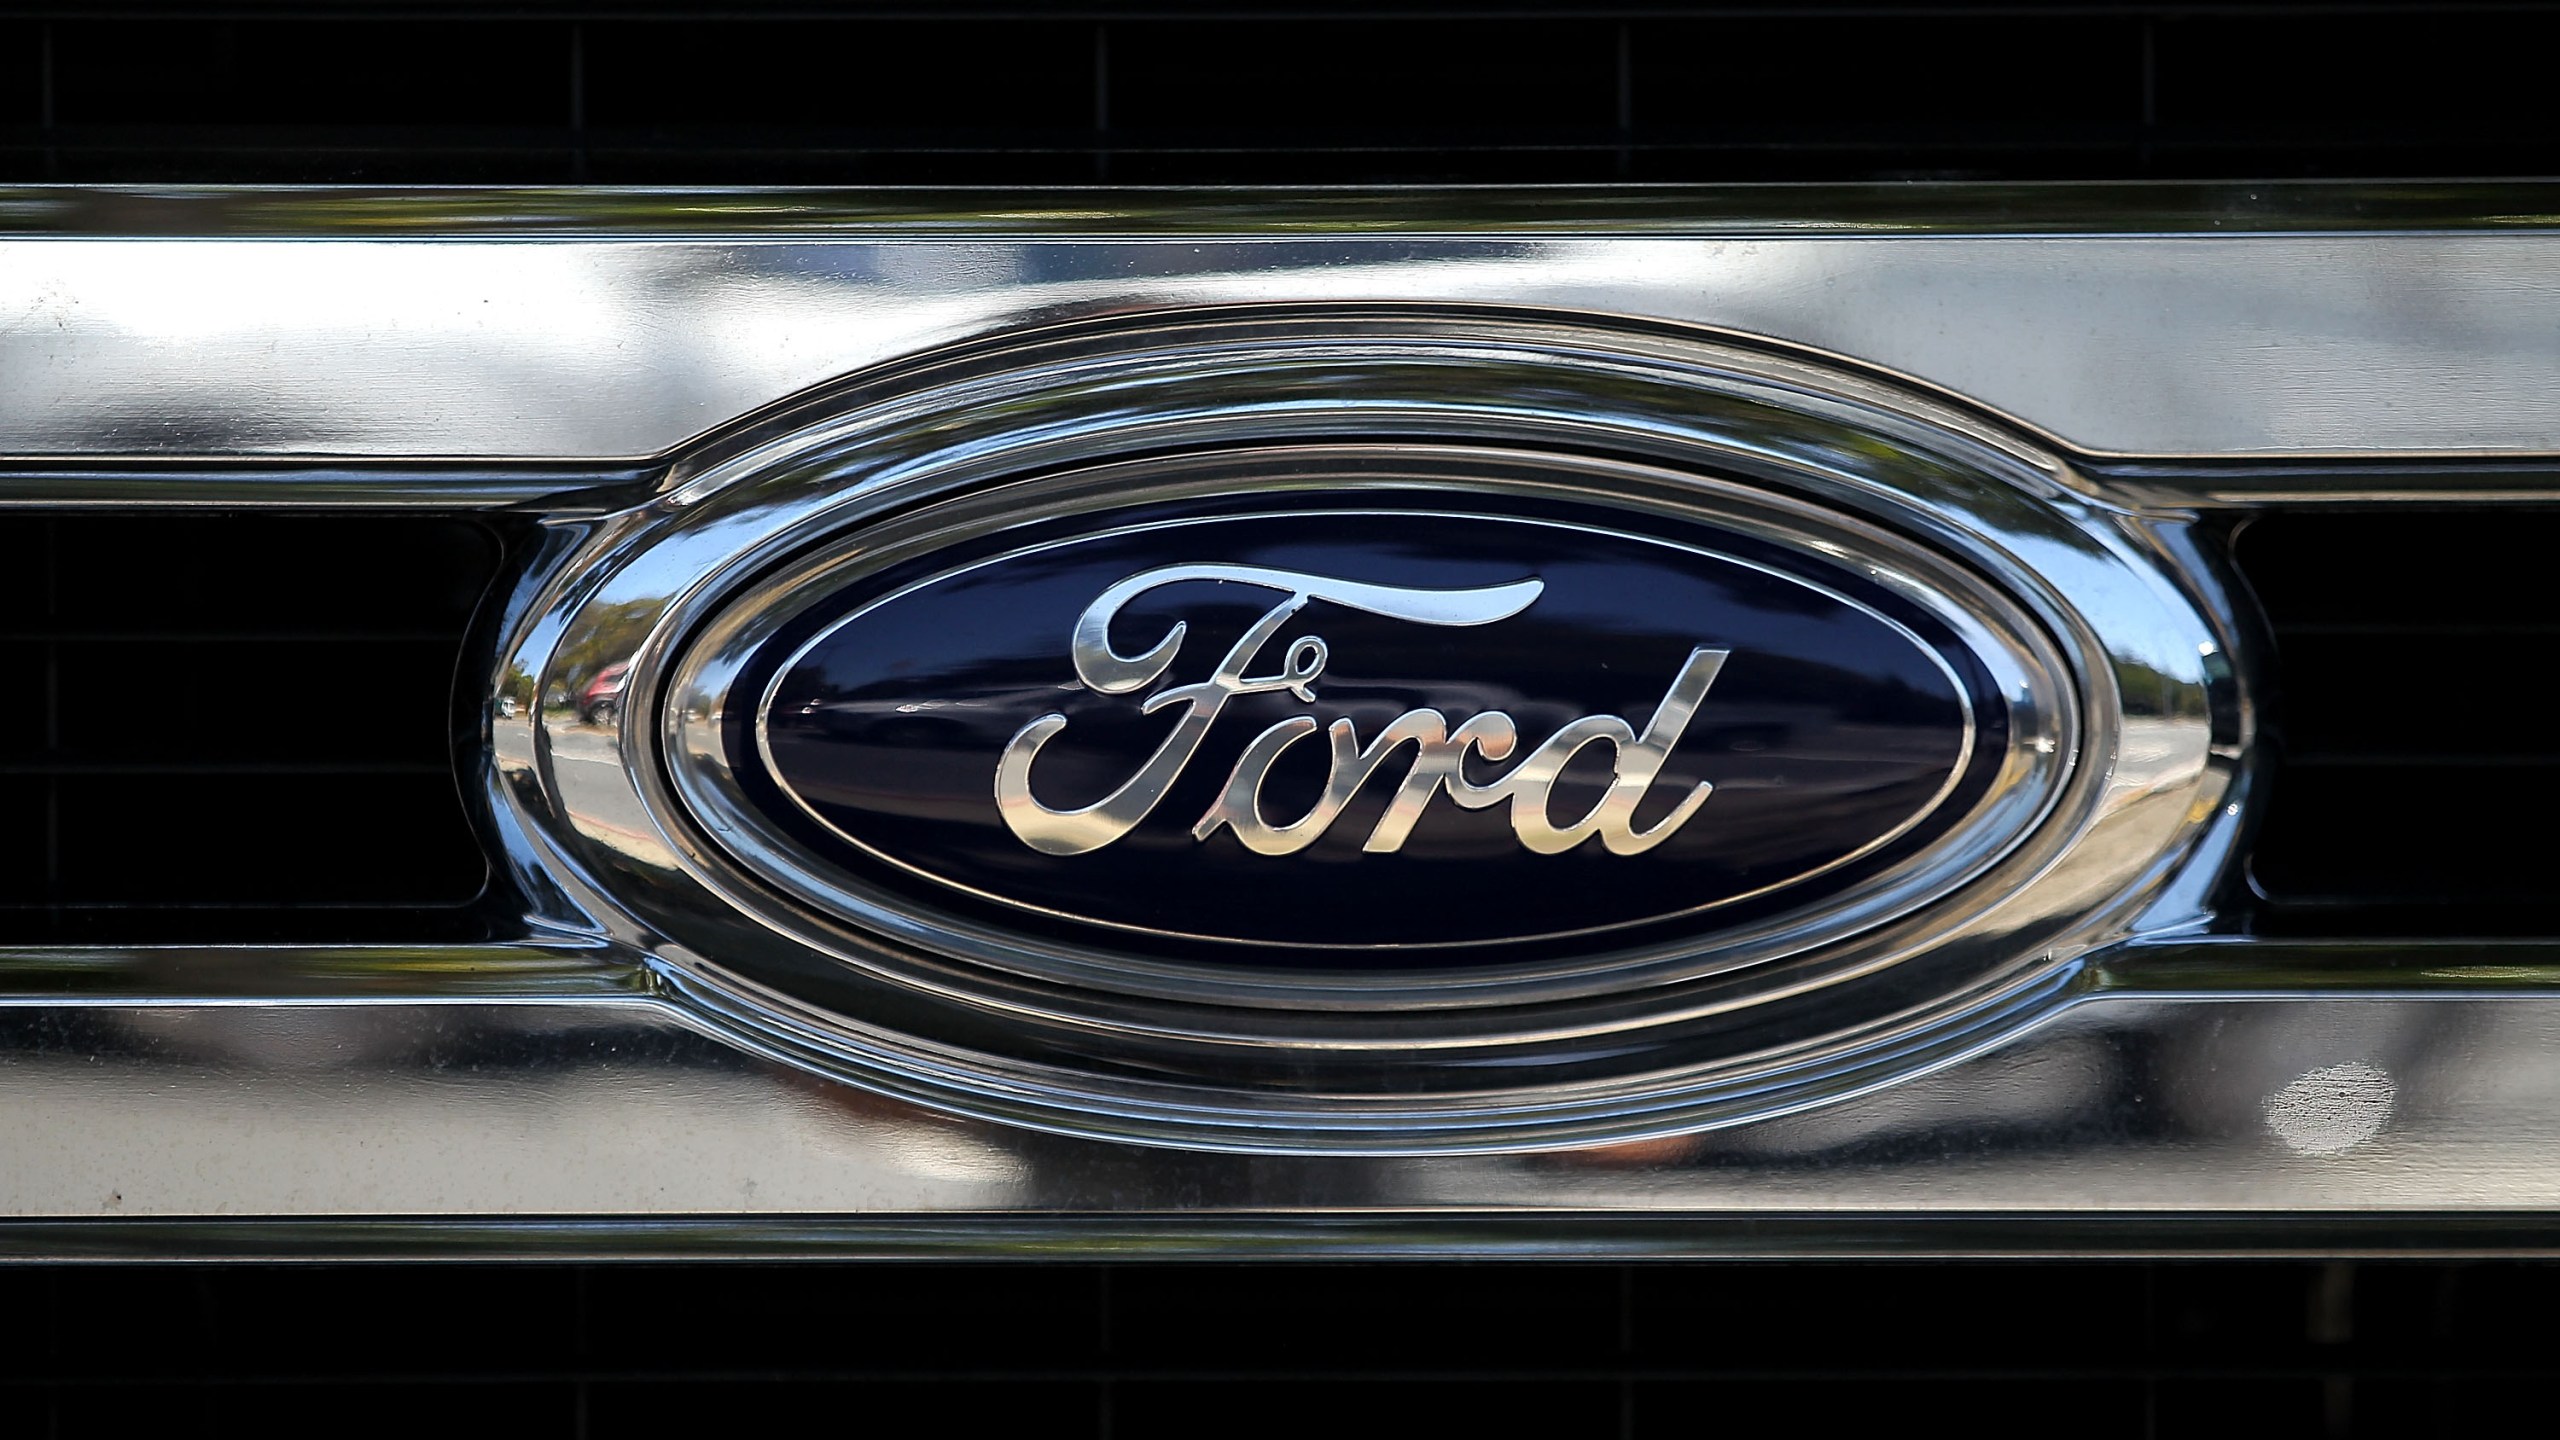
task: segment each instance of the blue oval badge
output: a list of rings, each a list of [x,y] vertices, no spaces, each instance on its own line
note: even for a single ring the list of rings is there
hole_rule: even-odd
[[[2009,707],[1988,672],[1942,615],[1841,557],[1749,532],[1596,505],[1302,491],[1284,512],[1170,501],[1008,529],[871,572],[821,596],[744,660],[721,721],[727,768],[763,818],[861,887],[1073,943],[1082,936],[1181,960],[1298,969],[1434,969],[1536,958],[1612,938],[1689,937],[1767,923],[1874,883],[1955,827],[1993,787],[2008,747]]]
[[[2203,573],[2178,569],[2175,536],[2094,500],[2070,464],[1967,412],[1799,357],[1677,332],[1515,312],[1251,306],[1050,324],[852,378],[678,463],[653,503],[598,521],[511,610],[501,681],[560,697],[609,662],[630,661],[609,722],[554,704],[491,731],[490,801],[528,896],[644,955],[658,991],[707,1031],[910,1102],[1110,1141],[1292,1154],[1482,1152],[1649,1137],[1781,1113],[1890,1082],[2070,1003],[2094,954],[2142,926],[2193,915],[2233,851],[2250,716]]]

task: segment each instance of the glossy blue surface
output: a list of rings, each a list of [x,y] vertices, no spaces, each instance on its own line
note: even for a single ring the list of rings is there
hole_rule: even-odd
[[[1070,530],[1023,529],[867,578],[807,612],[748,666],[742,693],[770,695],[761,745],[750,713],[729,716],[730,757],[758,805],[860,881],[998,924],[1214,965],[1405,970],[1503,964],[1725,929],[1806,908],[1908,856],[1961,816],[2001,755],[2006,712],[1962,647],[1923,612],[1839,563],[1704,525],[1631,518],[1621,510],[1425,497],[1299,495],[1288,513],[1154,507],[1081,517]],[[1428,707],[1454,727],[1488,709],[1512,717],[1518,748],[1464,758],[1467,779],[1489,785],[1560,728],[1583,717],[1615,715],[1643,734],[1685,664],[1704,647],[1728,656],[1633,812],[1637,829],[1661,824],[1700,783],[1714,788],[1692,815],[1642,853],[1613,853],[1597,836],[1553,855],[1523,845],[1507,803],[1469,809],[1434,791],[1399,849],[1365,849],[1413,762],[1413,745],[1389,754],[1319,839],[1293,854],[1253,853],[1229,828],[1194,834],[1254,737],[1301,715],[1320,726],[1347,719],[1363,744],[1401,714]],[[1042,715],[1065,717],[1030,770],[1042,803],[1063,809],[1096,801],[1142,768],[1187,707],[1141,708],[1152,693],[1205,680],[1232,644],[1287,595],[1248,585],[1184,579],[1136,595],[1110,625],[1112,650],[1129,656],[1188,626],[1168,670],[1141,690],[1105,695],[1080,682],[1069,651],[1076,620],[1101,593],[1138,573],[1184,564],[1260,566],[1376,585],[1442,590],[1541,582],[1535,600],[1504,620],[1464,626],[1420,624],[1316,598],[1286,620],[1243,668],[1256,677],[1284,671],[1299,637],[1320,637],[1326,657],[1305,698],[1281,687],[1230,699],[1163,799],[1128,833],[1084,854],[1041,854],[1006,825],[994,793],[1000,754]],[[1328,740],[1319,733],[1280,752],[1259,795],[1274,824],[1309,811],[1329,775]],[[1607,792],[1618,751],[1597,743],[1567,764],[1546,803],[1555,824],[1589,813]]]

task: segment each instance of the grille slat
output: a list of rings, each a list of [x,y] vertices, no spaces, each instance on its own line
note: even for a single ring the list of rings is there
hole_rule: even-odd
[[[1338,8],[887,12],[857,5],[608,16],[556,3],[444,18],[431,8],[327,14],[164,10],[0,25],[0,180],[180,182],[1146,184],[2193,178],[2551,174],[2560,140],[2541,119],[2542,61],[2559,31],[2545,6],[2286,5],[2224,17],[2169,3],[2076,7],[1999,3],[1965,5],[1631,8],[1405,6],[1388,15]]]

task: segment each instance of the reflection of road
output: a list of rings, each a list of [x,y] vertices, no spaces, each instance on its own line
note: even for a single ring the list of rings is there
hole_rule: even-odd
[[[95,1010],[69,1040],[45,1009],[0,1009],[0,1154],[44,1161],[0,1166],[0,1210],[13,1215],[452,1215],[824,1213],[1001,1209],[1033,1202],[1019,1132],[960,1123],[735,1053],[648,1001],[548,1003],[187,1006]]]
[[[666,863],[671,859],[657,829],[624,776],[616,730],[586,726],[563,715],[544,716],[555,793],[585,831],[601,842],[651,863]]]

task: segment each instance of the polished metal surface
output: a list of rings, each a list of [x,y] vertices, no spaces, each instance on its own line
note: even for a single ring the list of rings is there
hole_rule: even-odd
[[[2545,939],[2351,944],[2233,934],[2238,862],[2255,818],[2264,641],[2197,508],[2560,498],[2560,201],[2550,187],[1887,187],[1493,193],[842,195],[751,192],[0,192],[0,504],[517,507],[540,517],[472,672],[487,747],[478,818],[527,912],[488,944],[0,949],[0,1254],[1524,1255],[2560,1252],[2560,949]],[[875,907],[903,958],[753,875],[677,706],[547,704],[546,681],[620,657],[628,695],[717,681],[717,626],[745,626],[819,528],[879,515],[882,495],[963,500],[988,475],[1109,461],[1130,444],[1251,448],[1278,436],[1369,451],[1603,449],[1629,470],[1709,471],[1902,537],[1887,568],[1963,603],[2037,672],[2049,658],[2049,755],[2024,744],[1999,837],[1798,954],[1701,975],[1694,955],[1619,956],[1640,997],[1533,1038],[1606,1052],[1627,1025],[1718,1028],[1753,1006],[1786,1021],[1756,1051],[1665,1049],[1652,1071],[1532,1103],[1496,1088],[1460,1119],[1286,1076],[1250,1104],[1171,1048],[1141,1077],[1096,1075],[1197,979],[1064,948],[1005,978],[1017,942]],[[1356,1029],[1370,990],[1180,1038],[1320,1056],[1376,1040]],[[998,1067],[902,1030],[912,996],[1014,1017],[1018,1053]],[[1312,686],[1328,662],[1293,643],[1234,658],[1237,683]],[[1415,1027],[1416,1074],[1459,1073],[1480,1037]],[[1056,1005],[1059,976],[1160,991],[1120,1005]],[[797,957],[870,966],[858,987],[787,973]],[[1284,829],[1242,797],[1200,823]],[[1256,1013],[1251,985],[1220,981],[1223,1014]]]
[[[1747,1128],[1544,1155],[1417,1158],[1244,1156],[1134,1148],[954,1119],[735,1051],[656,999],[342,1003],[100,1002],[67,1027],[54,1005],[10,1004],[0,1023],[0,1208],[21,1219],[113,1222],[92,1230],[0,1228],[0,1245],[18,1253],[150,1249],[449,1251],[969,1254],[1696,1254],[2173,1249],[2199,1228],[2211,1250],[2466,1248],[2490,1221],[2507,1247],[2537,1234],[2523,1213],[2560,1208],[2560,1007],[2550,946],[2443,946],[2361,954],[2271,945],[2261,960],[2318,983],[2234,990],[2213,945],[2174,944],[2113,951],[2108,982],[2026,1034],[1879,1093]],[[378,1230],[259,1230],[254,1220],[394,1222]],[[122,1243],[116,1225],[187,1222]],[[2393,989],[2374,990],[2375,960],[2399,961]]]
[[[36,190],[2,193],[0,296],[0,457],[560,459],[655,456],[812,387],[931,347],[1062,320],[1209,304],[1493,304],[1606,314],[1756,337],[1908,377],[2088,454],[2223,457],[2521,456],[2558,452],[2560,229],[2547,187],[2422,192],[2359,208],[2324,187],[2091,187],[2025,200],[2014,187],[1851,192],[1815,189],[1562,195],[1533,206],[1466,191],[1278,197],[1259,207],[1232,194],[945,197],[908,201],[722,192],[222,194]]]
[[[956,187],[752,188],[233,186],[34,186],[0,190],[0,227],[22,236],[132,235],[258,239],[427,236],[674,239],[755,235],[812,238],[984,233],[991,229],[1062,239],[1212,236],[1239,233],[1761,235],[1776,232],[1990,235],[2532,230],[2560,222],[2560,183],[2508,181],[1983,182],[1536,185],[1162,186],[973,189]]]

